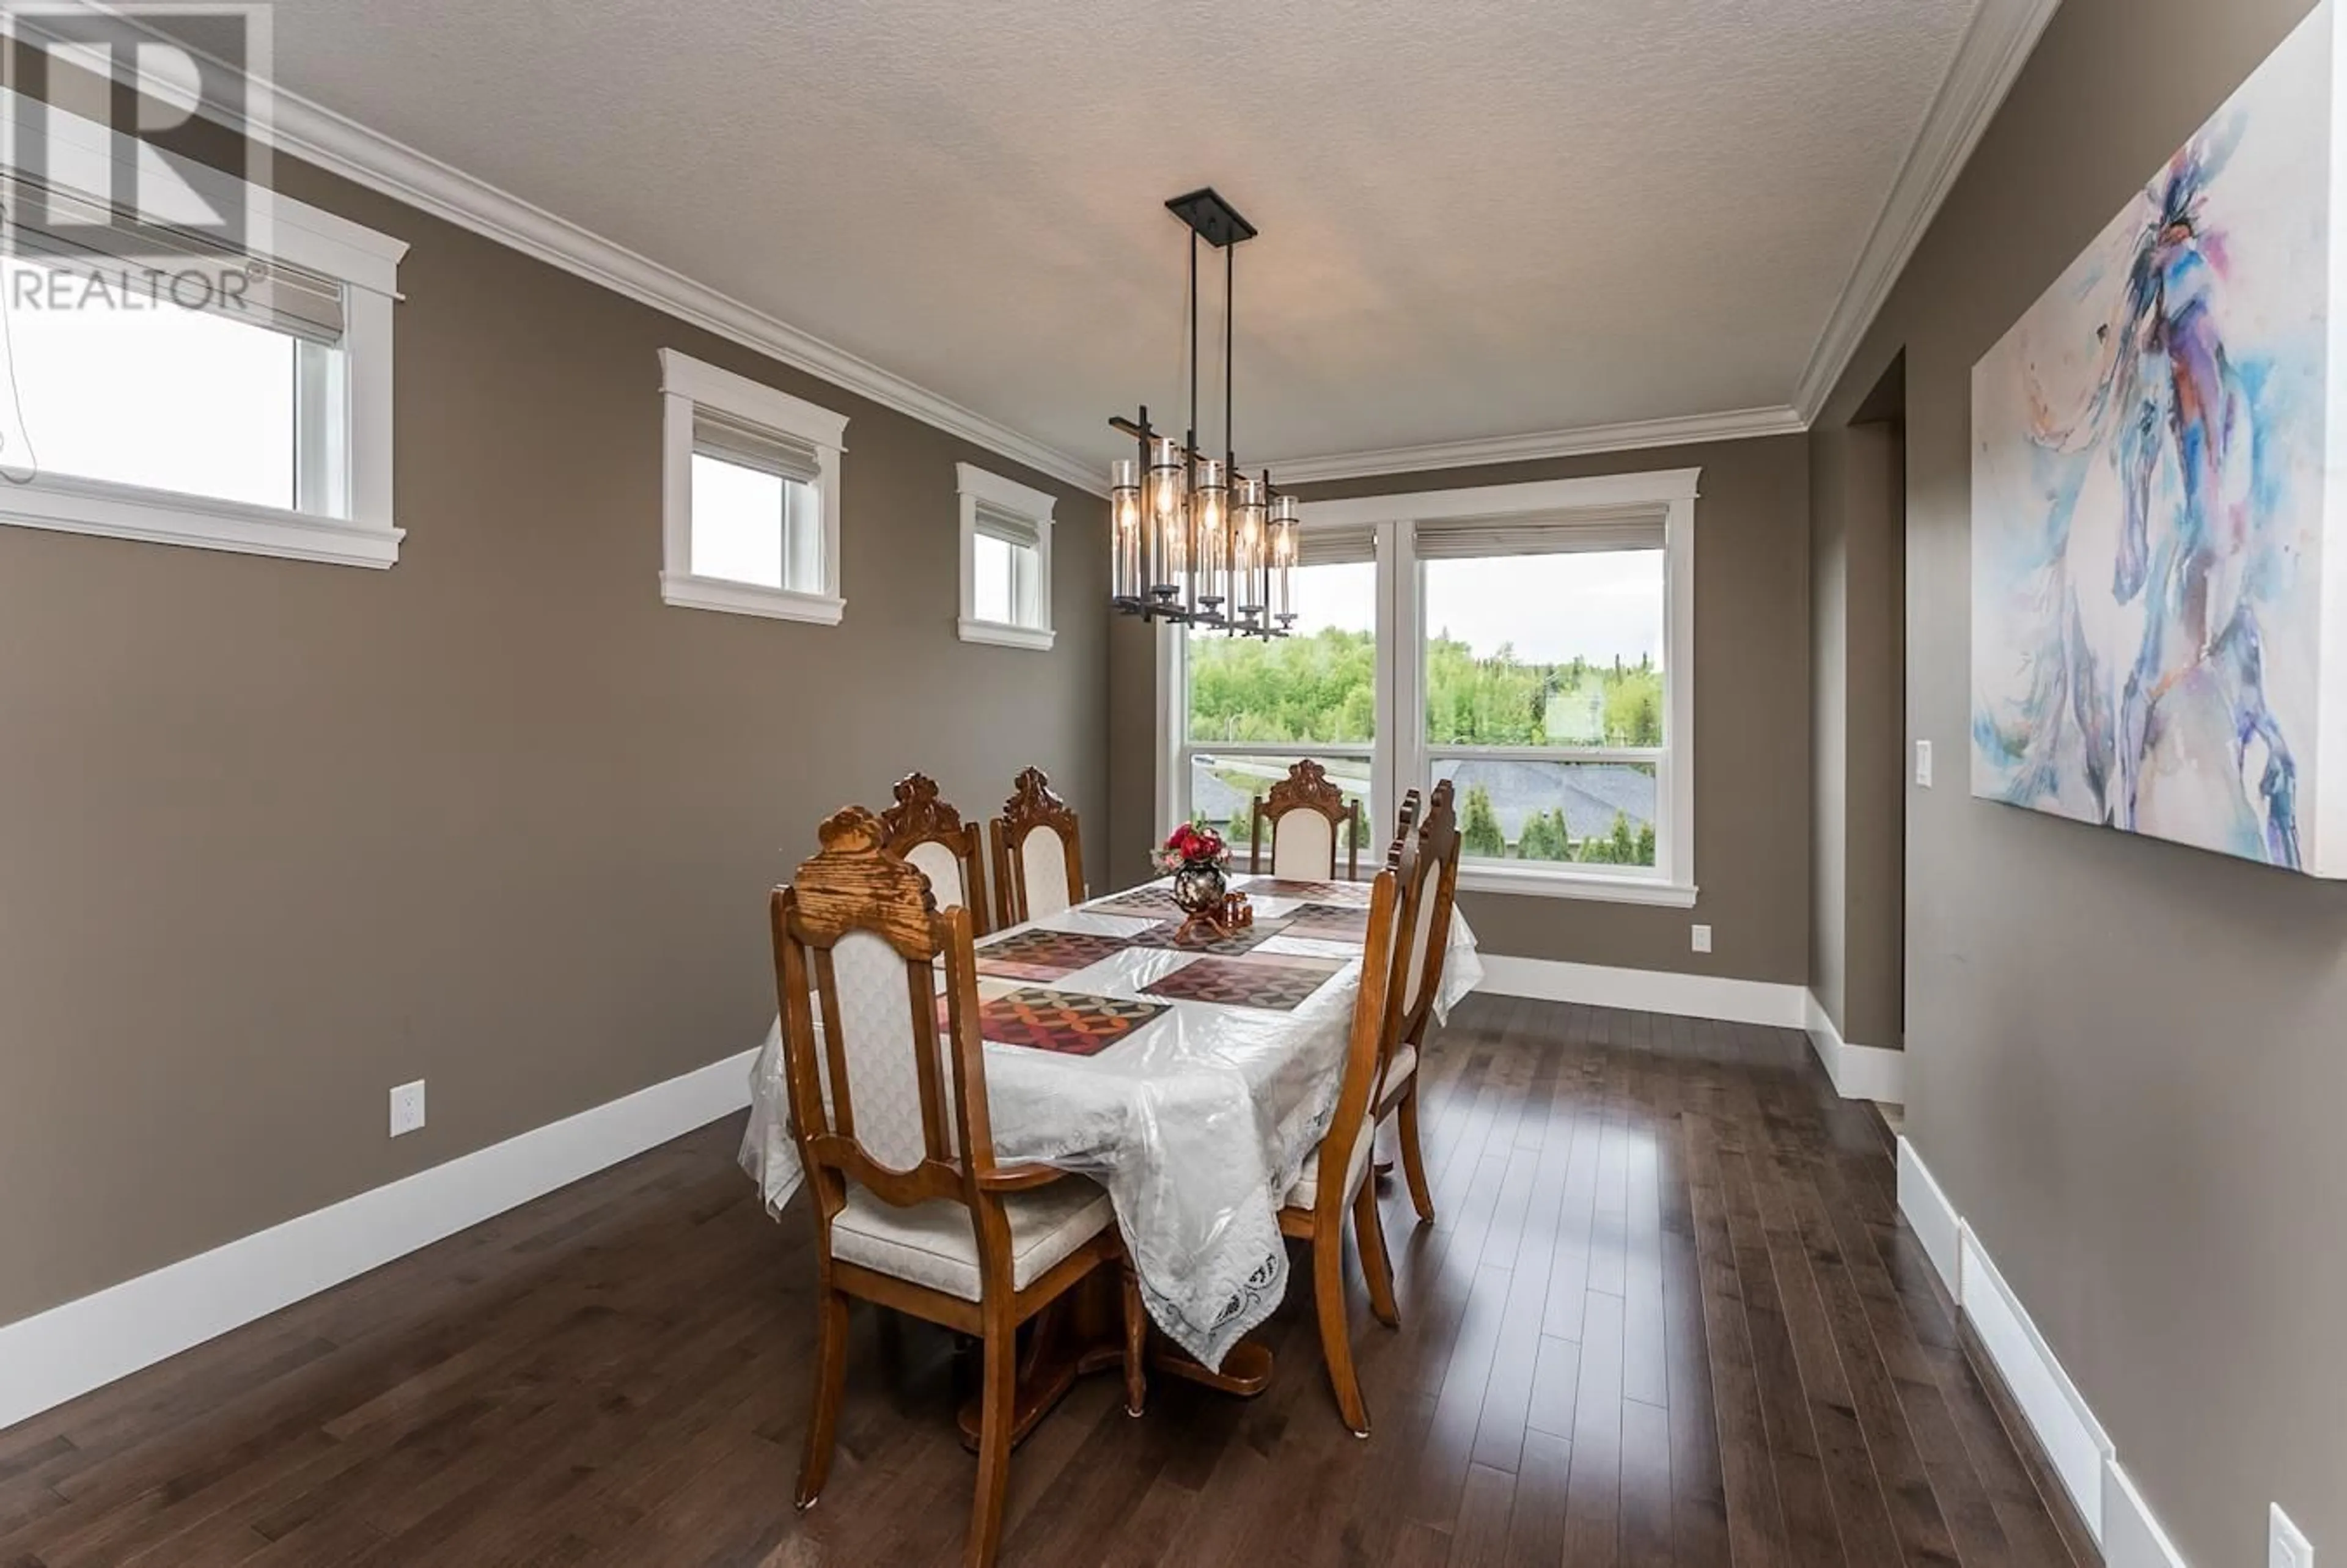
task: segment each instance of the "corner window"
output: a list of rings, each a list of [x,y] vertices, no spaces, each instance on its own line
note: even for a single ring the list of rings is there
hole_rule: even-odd
[[[1300,617],[1291,639],[1266,643],[1208,634],[1166,634],[1173,714],[1165,757],[1166,814],[1226,825],[1244,840],[1252,798],[1300,757],[1314,756],[1365,805],[1377,847],[1404,792],[1453,783],[1464,840],[1461,884],[1469,888],[1682,906],[1693,904],[1693,593],[1695,469],[1307,504],[1296,585]]]
[[[1051,569],[1054,497],[967,464],[957,465],[959,506],[961,601],[958,628],[962,641],[1045,651],[1052,645]]]
[[[812,404],[671,350],[663,350],[664,523],[663,600],[678,606],[835,625],[844,612],[838,561],[838,481],[846,419]]]
[[[403,532],[393,524],[391,371],[396,270],[405,244],[217,170],[188,169],[181,178],[210,209],[245,213],[244,249],[112,205],[109,166],[136,162],[134,144],[97,123],[0,91],[0,113],[43,115],[51,155],[40,174],[0,167],[7,254],[0,259],[0,321],[10,374],[0,413],[0,522],[378,569],[395,562]]]

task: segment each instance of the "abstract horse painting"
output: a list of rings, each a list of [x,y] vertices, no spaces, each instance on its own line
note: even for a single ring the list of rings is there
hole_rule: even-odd
[[[2328,0],[2165,166],[1974,369],[1973,380],[1973,780],[1974,794],[2291,869],[2347,876],[2347,769],[2328,767],[2326,751],[2347,744],[2347,521],[2328,455],[2347,456],[2342,233],[2341,46]]]

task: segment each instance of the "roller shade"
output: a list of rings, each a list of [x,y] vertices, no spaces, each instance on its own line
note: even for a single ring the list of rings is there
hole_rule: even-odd
[[[1035,521],[981,506],[977,508],[974,525],[977,534],[1019,548],[1038,548],[1040,542],[1040,528]]]
[[[21,170],[0,168],[0,201],[13,228],[13,253],[27,262],[90,280],[91,285],[138,299],[156,297],[329,345],[341,342],[346,324],[344,286],[340,280],[275,260],[238,251],[200,232],[141,218],[94,195],[50,183]]]
[[[814,445],[737,421],[706,409],[695,409],[692,445],[696,452],[793,481],[813,484],[820,477],[819,453]]]
[[[1483,518],[1462,518],[1418,523],[1415,529],[1416,553],[1420,559],[1462,559],[1662,548],[1668,509],[1656,504],[1542,515],[1517,515]]]
[[[1307,521],[1297,531],[1297,565],[1309,566],[1368,562],[1377,559],[1375,525],[1348,525],[1316,528]]]

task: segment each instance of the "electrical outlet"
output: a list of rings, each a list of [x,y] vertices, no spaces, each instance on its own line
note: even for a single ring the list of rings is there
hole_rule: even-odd
[[[2314,1553],[2311,1544],[2276,1502],[2270,1506],[2270,1529],[2269,1568],[2314,1568]]]
[[[1692,927],[1692,950],[1697,953],[1710,953],[1713,949],[1713,934],[1711,926],[1705,924],[1696,924]]]
[[[425,1083],[420,1080],[390,1090],[389,1133],[394,1138],[422,1129],[425,1123]]]
[[[1918,740],[1915,743],[1915,784],[1921,787],[1929,788],[1932,786],[1933,779],[1932,743],[1928,740]]]

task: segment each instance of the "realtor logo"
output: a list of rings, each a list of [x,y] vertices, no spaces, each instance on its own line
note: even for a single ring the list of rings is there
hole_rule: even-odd
[[[0,129],[0,244],[8,255],[39,262],[46,255],[108,258],[128,271],[141,265],[167,272],[187,266],[195,252],[249,254],[261,248],[261,194],[269,187],[268,65],[270,8],[266,5],[173,4],[96,5],[65,0],[0,0],[0,42],[15,54],[15,84]]]

